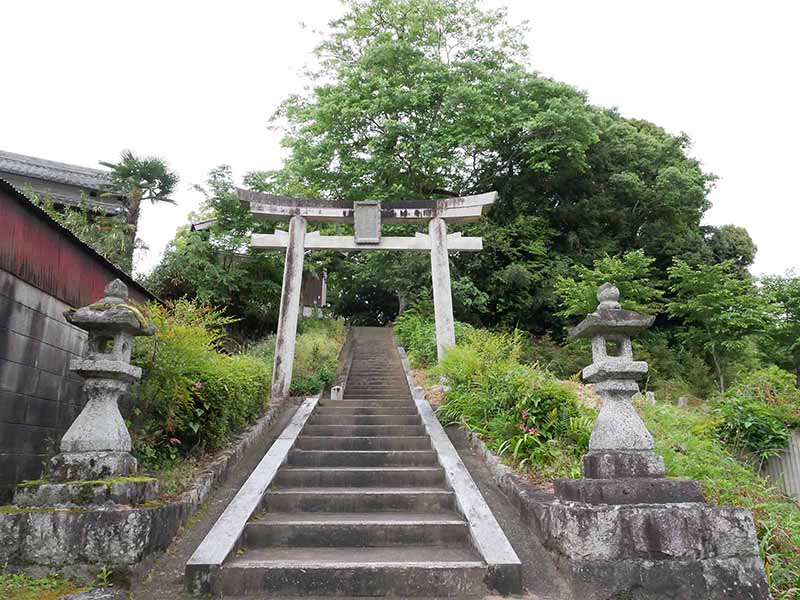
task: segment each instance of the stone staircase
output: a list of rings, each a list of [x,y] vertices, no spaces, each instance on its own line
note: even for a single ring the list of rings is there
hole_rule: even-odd
[[[457,510],[458,500],[447,482],[408,386],[390,329],[358,328],[353,332],[353,358],[343,400],[319,400],[262,497],[262,509],[247,520],[238,550],[220,569],[221,576],[211,591],[218,594],[239,596],[271,594],[290,596],[314,596],[481,597],[487,592],[487,564],[472,542],[469,524]]]

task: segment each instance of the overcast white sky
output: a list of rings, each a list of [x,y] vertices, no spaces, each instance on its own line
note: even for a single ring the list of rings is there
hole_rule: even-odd
[[[239,177],[250,170],[278,168],[282,156],[278,132],[267,130],[266,121],[283,97],[302,88],[300,73],[319,37],[312,32],[343,11],[337,0],[295,0],[291,2],[140,0],[136,2],[8,0],[2,3],[0,123],[0,149],[88,166],[116,159],[122,149],[165,157],[182,177],[177,206],[144,206],[139,234],[151,248],[140,260],[139,270],[148,271],[200,198],[190,185],[203,182],[208,169],[222,163],[231,164]],[[748,2],[718,0],[670,1],[486,0],[489,6],[508,5],[512,19],[530,21],[531,66],[541,73],[585,89],[594,104],[618,107],[625,116],[646,118],[675,133],[685,130],[694,140],[693,154],[719,179],[706,221],[712,224],[733,223],[747,227],[759,247],[754,274],[800,270],[800,201],[797,180],[800,91],[800,3],[791,0]]]

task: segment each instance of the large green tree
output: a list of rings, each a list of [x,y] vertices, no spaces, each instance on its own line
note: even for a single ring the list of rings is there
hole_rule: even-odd
[[[763,345],[769,358],[779,366],[796,374],[796,384],[800,388],[800,277],[793,272],[789,272],[782,276],[763,277],[761,281],[763,294],[776,308],[774,316],[767,329],[767,334],[763,340]]]
[[[462,318],[544,331],[560,321],[552,283],[574,263],[589,265],[596,259],[642,248],[652,259],[662,277],[675,256],[696,264],[714,259],[700,221],[708,206],[707,193],[714,180],[687,153],[690,142],[685,135],[673,135],[646,121],[625,119],[614,111],[591,106],[580,91],[537,74],[526,65],[525,29],[508,25],[504,11],[482,10],[474,0],[351,0],[317,49],[308,93],[287,98],[273,121],[283,127],[288,158],[280,171],[254,174],[248,183],[266,191],[349,200],[373,199],[430,198],[495,190],[501,195],[487,222],[464,228],[487,237],[486,251],[476,256],[454,256],[455,277],[467,277],[489,301]],[[383,288],[380,312],[391,313],[408,301],[408,264],[370,256],[350,259],[371,277],[347,277],[343,297],[376,301],[375,288]],[[424,260],[413,259],[417,284],[429,278]]]
[[[707,264],[694,267],[682,261],[677,261],[668,269],[673,300],[666,306],[670,315],[681,320],[684,324],[683,337],[686,344],[700,354],[707,356],[716,374],[719,391],[724,393],[726,385],[726,373],[731,363],[741,359],[751,336],[764,333],[769,325],[774,312],[773,306],[763,294],[759,294],[751,278],[742,278],[733,261],[716,264]]]
[[[118,195],[122,198],[127,229],[127,246],[124,263],[120,265],[128,271],[132,270],[133,254],[137,244],[137,233],[142,201],[175,203],[171,196],[179,182],[179,177],[168,165],[164,159],[157,157],[139,157],[129,150],[124,150],[118,162],[113,163],[100,161],[100,164],[111,169],[111,189],[105,193]]]
[[[206,186],[198,189],[204,192],[206,199],[200,215],[195,215],[199,221],[206,217],[216,219],[207,227],[197,231],[185,226],[180,230],[165,251],[163,259],[147,277],[146,286],[163,299],[193,298],[210,305],[223,308],[228,316],[236,318],[237,322],[228,329],[242,339],[254,339],[274,330],[278,315],[282,273],[282,258],[278,253],[253,251],[249,246],[250,232],[262,229],[262,225],[256,222],[247,208],[242,206],[236,195],[230,168],[223,166],[211,171]]]

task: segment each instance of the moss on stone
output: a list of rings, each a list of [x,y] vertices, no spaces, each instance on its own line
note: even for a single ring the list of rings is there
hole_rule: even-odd
[[[47,481],[43,479],[36,480],[26,480],[21,482],[17,484],[18,487],[27,488],[33,488],[38,487],[43,484],[47,483]]]
[[[151,482],[158,482],[157,478],[145,476],[129,476],[125,477],[120,477],[98,480],[77,480],[62,482],[43,480],[45,479],[23,481],[17,484],[18,487],[27,489],[36,488],[45,484],[59,484],[77,486],[85,486],[89,487],[102,486],[110,487],[116,483],[122,483],[143,484]]]
[[[0,514],[36,513],[54,513],[58,512],[79,513],[90,512],[85,509],[79,508],[67,508],[45,507],[20,507],[13,505],[4,505],[0,507]]]

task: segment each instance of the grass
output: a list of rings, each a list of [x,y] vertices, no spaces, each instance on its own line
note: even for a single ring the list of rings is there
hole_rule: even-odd
[[[158,469],[153,470],[149,470],[149,474],[159,480],[159,498],[166,499],[176,497],[185,490],[189,489],[194,482],[199,460],[193,457],[185,458],[181,457],[171,461],[163,463]]]
[[[57,574],[52,574],[44,577],[36,578],[31,577],[24,573],[14,573],[0,572],[0,598],[11,600],[56,600],[63,595],[82,592],[86,589],[76,583]]]
[[[660,404],[639,407],[643,417],[656,442],[656,451],[664,458],[668,475],[699,480],[703,483],[707,501],[712,504],[736,506],[752,510],[759,539],[759,546],[775,599],[788,600],[800,597],[800,508],[790,499],[784,496],[751,466],[739,460],[711,431],[713,420],[705,407],[685,409],[669,404]]]

